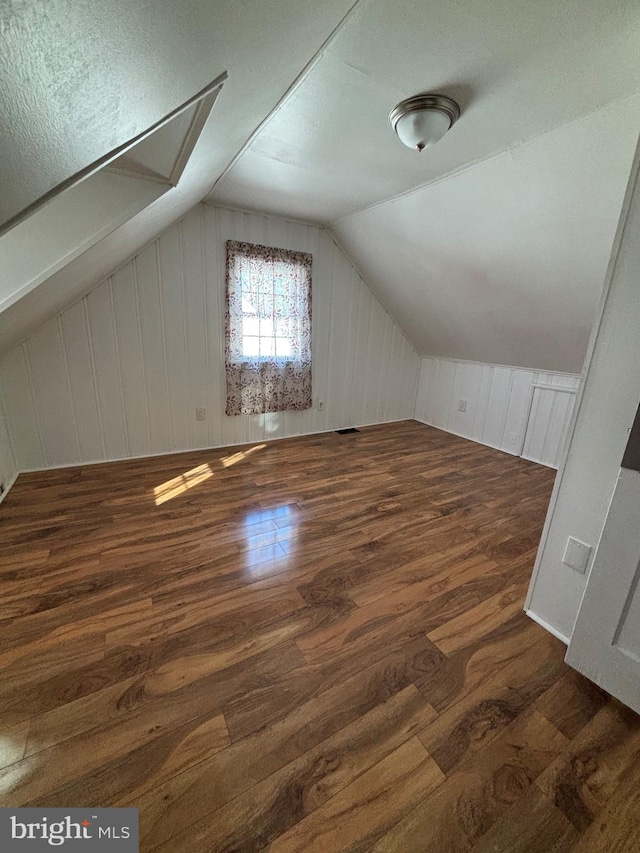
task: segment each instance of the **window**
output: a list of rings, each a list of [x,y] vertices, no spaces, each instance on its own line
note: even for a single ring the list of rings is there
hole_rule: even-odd
[[[309,409],[312,403],[311,375],[311,255],[247,243],[227,241],[227,249],[225,359],[228,415],[259,413]]]

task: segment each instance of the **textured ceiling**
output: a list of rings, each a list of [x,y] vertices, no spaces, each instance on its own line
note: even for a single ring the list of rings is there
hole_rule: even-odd
[[[328,0],[320,5],[309,0],[215,0],[133,0],[115,5],[94,0],[71,3],[66,0],[31,0],[27,3],[0,4],[0,30],[3,39],[0,54],[0,150],[4,153],[0,162],[0,222],[8,218],[100,157],[136,136],[193,96],[225,70],[231,74],[211,150],[210,182],[216,177],[342,17],[354,0]],[[292,28],[297,33],[294,41],[288,37]]]
[[[192,96],[225,70],[229,76],[179,185],[0,314],[0,350],[7,350],[53,313],[75,299],[205,197],[215,181],[257,127],[263,121],[352,6],[354,0],[206,0],[129,0],[117,7],[94,0],[71,4],[63,0],[35,0],[29,3],[0,4],[0,80],[0,194],[4,216],[13,213],[146,128]],[[0,245],[0,278],[7,274]]]

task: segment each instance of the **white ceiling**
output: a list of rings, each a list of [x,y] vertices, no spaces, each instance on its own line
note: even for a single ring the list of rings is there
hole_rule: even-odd
[[[361,0],[348,21],[303,80],[214,188],[211,200],[243,207],[260,207],[277,214],[327,223],[451,172],[574,119],[603,104],[640,88],[640,4],[635,0],[443,0],[427,3],[422,0],[405,0],[401,5],[385,0]],[[425,90],[445,93],[459,100],[463,115],[442,143],[421,154],[405,148],[395,137],[386,118],[391,108],[401,99]]]
[[[0,223],[88,165],[139,134],[193,96],[226,69],[232,77],[215,138],[218,145],[211,150],[211,181],[231,158],[348,9],[353,0],[327,0],[321,4],[308,0],[183,0],[131,0],[115,5],[97,0],[31,0],[27,3],[1,4],[0,99],[0,187]],[[295,40],[288,38],[292,28],[296,33]]]
[[[225,70],[230,74],[179,184],[0,314],[0,352],[20,340],[42,321],[78,297],[201,199],[328,224],[421,352],[560,369],[579,367],[614,230],[637,127],[635,115],[618,113],[610,141],[602,127],[590,146],[591,125],[573,121],[640,90],[640,4],[635,0],[457,0],[358,1],[314,0],[129,0],[114,16],[112,6],[93,0],[71,6],[64,0],[37,0],[12,7],[12,19],[0,19],[4,42],[0,58],[0,129],[2,213],[9,214],[161,118]],[[388,126],[387,113],[400,98],[427,90],[444,92],[460,101],[463,117],[439,145],[420,155],[402,147]],[[553,128],[576,128],[567,138]],[[573,169],[573,144],[582,150]],[[570,240],[558,239],[569,222]]]
[[[36,0],[22,4],[0,4],[0,80],[0,223],[60,183],[166,116],[226,70],[229,76],[178,186],[169,192],[0,314],[0,352],[16,343],[54,312],[62,309],[205,197],[218,177],[344,17],[355,0],[215,0],[130,0],[115,7],[99,0],[70,4],[65,0]],[[0,278],[7,273],[0,256]]]
[[[603,284],[640,126],[640,94],[621,100],[439,182],[370,209],[335,225],[332,231],[381,300],[404,329],[420,353],[477,361],[580,373]]]
[[[422,0],[406,0],[401,7],[386,0],[362,0],[345,25],[292,94],[272,116],[214,187],[210,200],[325,223],[422,354],[575,372],[580,371],[604,278],[640,123],[640,13],[638,0],[499,0],[426,3]],[[442,92],[459,100],[462,118],[438,145],[420,154],[400,145],[386,119],[396,101],[422,91]]]

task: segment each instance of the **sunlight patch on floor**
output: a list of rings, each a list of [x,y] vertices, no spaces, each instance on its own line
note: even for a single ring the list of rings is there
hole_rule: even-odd
[[[264,444],[260,444],[246,450],[238,452],[229,456],[222,457],[220,461],[225,468],[233,465],[243,460],[253,453],[267,446]]]
[[[160,505],[184,493],[189,489],[194,487],[214,476],[214,473],[207,462],[170,480],[154,488],[155,504]]]

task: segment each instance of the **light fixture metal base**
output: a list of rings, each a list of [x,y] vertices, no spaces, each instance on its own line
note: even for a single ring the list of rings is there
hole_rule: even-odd
[[[460,116],[460,107],[454,100],[444,95],[432,93],[423,93],[406,99],[397,104],[389,114],[389,120],[393,129],[397,133],[397,125],[401,118],[409,114],[420,111],[431,110],[442,112],[449,118],[449,130]]]

